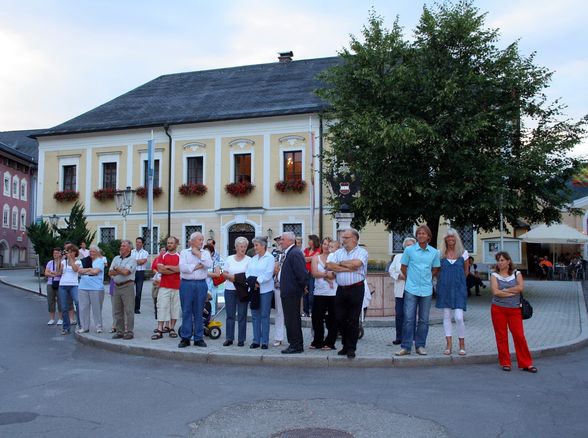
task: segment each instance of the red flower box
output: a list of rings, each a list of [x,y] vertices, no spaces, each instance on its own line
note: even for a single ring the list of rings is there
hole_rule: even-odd
[[[147,190],[145,187],[141,186],[136,189],[136,195],[142,198],[147,198]],[[162,193],[162,191],[161,187],[154,187],[153,190],[153,196],[154,198],[158,198]]]
[[[103,188],[105,189],[100,189],[94,192],[93,194],[94,198],[100,201],[106,200],[110,200],[114,199],[116,191],[116,189],[114,188]]]
[[[225,187],[225,191],[229,194],[236,197],[246,196],[253,190],[255,186],[249,182],[241,181],[243,182],[238,182],[227,184]]]
[[[207,186],[199,183],[193,184],[184,184],[179,187],[179,193],[185,196],[203,196],[207,191]]]
[[[77,200],[79,197],[79,192],[78,192],[71,190],[64,190],[66,191],[61,191],[55,192],[53,196],[56,201],[61,202],[69,202]]]
[[[275,186],[276,191],[283,192],[281,193],[292,192],[301,193],[305,190],[306,186],[306,182],[303,180],[290,180],[286,181],[282,180],[276,183]]]

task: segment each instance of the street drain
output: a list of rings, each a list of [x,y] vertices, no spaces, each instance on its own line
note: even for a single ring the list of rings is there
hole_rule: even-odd
[[[291,429],[280,432],[278,434],[272,435],[272,438],[353,438],[353,435],[347,432],[339,430],[327,428],[300,428],[298,429]]]
[[[38,414],[30,412],[0,412],[0,425],[6,425],[31,422],[37,418]]]

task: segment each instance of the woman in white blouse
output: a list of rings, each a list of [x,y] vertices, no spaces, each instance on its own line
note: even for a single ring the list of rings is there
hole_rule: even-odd
[[[77,246],[71,244],[66,247],[66,254],[62,262],[62,274],[59,287],[59,297],[62,313],[63,325],[61,334],[66,335],[70,333],[69,302],[69,298],[75,304],[76,312],[79,312],[78,293],[78,271],[82,265],[81,261],[77,259],[79,255],[79,251]],[[79,321],[79,313],[77,318]]]
[[[274,283],[273,279],[274,265],[274,257],[267,250],[267,238],[263,236],[257,236],[252,240],[254,245],[256,255],[252,258],[246,271],[246,277],[256,277],[255,289],[259,291],[259,307],[256,309],[251,308],[253,332],[253,341],[249,348],[258,348],[267,349],[269,342],[270,316]]]
[[[225,262],[224,267],[223,274],[226,279],[224,296],[225,298],[226,320],[226,339],[222,346],[228,346],[232,345],[234,341],[235,323],[235,317],[237,314],[238,322],[238,346],[243,346],[246,338],[246,322],[248,305],[247,301],[241,301],[238,296],[235,285],[233,283],[236,274],[242,273],[246,272],[251,259],[246,253],[249,242],[245,237],[241,236],[235,239],[235,247],[236,253],[228,257]]]

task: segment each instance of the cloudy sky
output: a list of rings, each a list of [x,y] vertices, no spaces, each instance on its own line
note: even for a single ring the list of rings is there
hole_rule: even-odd
[[[0,0],[0,104],[0,131],[51,127],[87,111],[163,74],[240,65],[274,62],[278,51],[294,50],[295,60],[336,55],[341,48],[348,46],[350,33],[358,37],[372,7],[390,26],[397,15],[407,35],[411,35],[425,4],[433,3],[414,0],[296,0]],[[536,63],[556,72],[547,95],[552,99],[561,98],[568,107],[566,114],[575,119],[588,113],[588,0],[477,0],[476,5],[487,14],[487,26],[501,29],[502,47],[518,39],[523,54],[537,52]],[[588,156],[588,142],[584,141],[579,151]]]

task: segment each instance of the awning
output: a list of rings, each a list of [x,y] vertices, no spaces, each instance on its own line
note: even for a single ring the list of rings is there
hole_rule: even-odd
[[[588,236],[565,224],[554,224],[549,226],[542,224],[522,235],[518,237],[527,243],[543,243],[566,244],[581,244],[588,243]]]

